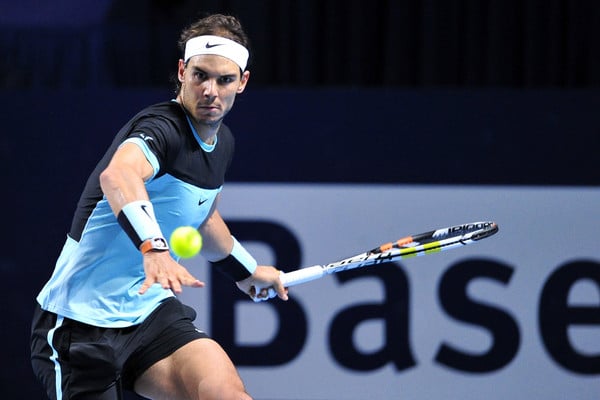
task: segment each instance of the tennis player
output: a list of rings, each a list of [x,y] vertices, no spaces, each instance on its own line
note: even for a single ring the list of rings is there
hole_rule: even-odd
[[[270,266],[261,266],[231,234],[218,211],[217,204],[234,148],[234,137],[222,121],[232,107],[236,96],[245,90],[250,76],[247,66],[249,55],[247,37],[238,19],[218,14],[202,18],[181,32],[180,43],[183,58],[178,61],[176,99],[145,108],[123,126],[89,178],[78,203],[69,233],[52,275],[39,294],[33,320],[31,345],[33,369],[51,399],[122,399],[122,390],[132,390],[145,397],[156,399],[250,399],[232,362],[220,345],[194,326],[195,312],[175,297],[185,287],[205,286],[173,258],[165,238],[179,225],[198,226],[204,240],[202,255],[233,280],[242,291],[259,300],[268,297],[267,290],[256,292],[254,287],[273,287],[280,298],[287,301],[287,290],[281,284],[278,270]],[[132,59],[132,68],[144,68]]]

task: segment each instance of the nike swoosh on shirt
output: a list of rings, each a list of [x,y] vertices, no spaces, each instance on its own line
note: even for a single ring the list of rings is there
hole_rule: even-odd
[[[208,199],[200,199],[198,205],[200,206],[205,203]]]

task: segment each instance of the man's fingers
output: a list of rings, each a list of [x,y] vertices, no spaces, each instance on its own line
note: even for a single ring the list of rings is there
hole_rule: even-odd
[[[176,294],[180,294],[182,291],[181,283],[180,283],[179,279],[171,279],[170,282],[170,287]]]
[[[141,286],[138,294],[144,294],[152,285],[156,283],[160,284],[163,289],[172,289],[175,293],[180,294],[183,290],[182,286],[196,287],[197,288],[205,286],[205,283],[201,281],[189,274],[183,274],[177,277],[169,277],[166,275],[161,275],[153,277],[147,277]]]
[[[152,282],[148,279],[146,279],[142,284],[138,293],[141,295],[142,295],[149,289],[152,284]]]
[[[205,285],[205,283],[197,279],[192,277],[190,281],[187,284],[186,282],[186,286],[195,287],[195,288],[204,287]]]
[[[165,274],[160,274],[157,278],[157,282],[161,285],[163,289],[167,289],[171,288],[171,284],[170,283],[171,279]]]
[[[277,290],[273,287],[259,289],[258,293],[255,286],[251,286],[248,294],[255,302],[268,300],[277,296],[286,302],[288,299],[288,289],[281,287],[280,290]]]
[[[287,288],[282,285],[277,285],[276,289],[275,287],[276,294],[279,298],[285,301],[289,300],[288,299],[288,288]]]
[[[256,288],[254,285],[250,287],[248,294],[251,298],[253,298],[257,297],[256,294]]]
[[[185,274],[184,276],[179,278],[172,281],[171,287],[174,292],[178,294],[182,292],[182,286],[195,287],[203,287],[205,283],[201,281],[189,274]]]
[[[279,298],[285,301],[289,300],[288,299],[288,288],[284,288],[280,291],[279,291],[276,293]]]

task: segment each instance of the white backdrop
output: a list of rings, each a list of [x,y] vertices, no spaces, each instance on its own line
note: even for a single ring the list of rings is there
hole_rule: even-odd
[[[578,260],[600,263],[600,190],[596,188],[568,188],[381,185],[230,184],[225,187],[220,208],[225,219],[271,221],[283,225],[297,237],[302,247],[302,266],[331,262],[406,235],[457,224],[482,220],[494,220],[501,226],[498,234],[474,245],[443,253],[401,261],[409,282],[410,321],[409,342],[416,365],[400,371],[389,365],[370,372],[358,372],[340,366],[329,352],[328,332],[333,316],[348,306],[381,301],[384,290],[375,280],[361,279],[341,285],[332,276],[293,288],[289,293],[300,303],[308,319],[308,338],[300,354],[288,363],[274,367],[240,367],[240,372],[251,394],[258,399],[304,400],[351,399],[593,399],[600,398],[600,375],[571,372],[553,360],[542,342],[538,321],[538,311],[542,289],[552,272],[566,263]],[[512,267],[514,271],[508,283],[503,284],[487,279],[474,280],[468,287],[468,295],[482,304],[490,304],[512,316],[519,327],[520,341],[517,354],[504,368],[488,373],[475,373],[453,370],[434,360],[443,343],[472,354],[486,352],[493,339],[486,329],[451,318],[443,309],[438,298],[438,286],[442,275],[452,264],[474,258],[482,258]],[[235,338],[238,343],[268,343],[278,328],[277,316],[269,303],[237,305],[234,317],[239,328]],[[569,328],[569,340],[572,347],[585,356],[600,356],[600,325],[574,325]],[[569,294],[569,303],[600,309],[600,287],[591,278],[575,283]],[[374,321],[360,325],[352,335],[356,348],[368,352],[383,345],[383,325]],[[210,312],[206,290],[187,289],[180,298],[198,311],[197,325],[211,333],[208,316]],[[273,256],[268,247],[247,243],[248,248],[262,264],[273,264]],[[183,262],[201,279],[206,279],[207,267],[201,257]]]

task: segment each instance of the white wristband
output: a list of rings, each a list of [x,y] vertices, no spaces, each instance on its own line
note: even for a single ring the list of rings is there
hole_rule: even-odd
[[[152,203],[146,200],[140,200],[131,202],[125,205],[118,214],[118,222],[133,242],[138,249],[142,242],[148,239],[155,238],[164,238],[156,219]]]
[[[252,256],[238,241],[234,236],[232,236],[233,242],[233,247],[230,254],[239,262],[243,265],[246,270],[251,274],[253,274],[257,267],[257,262]]]

